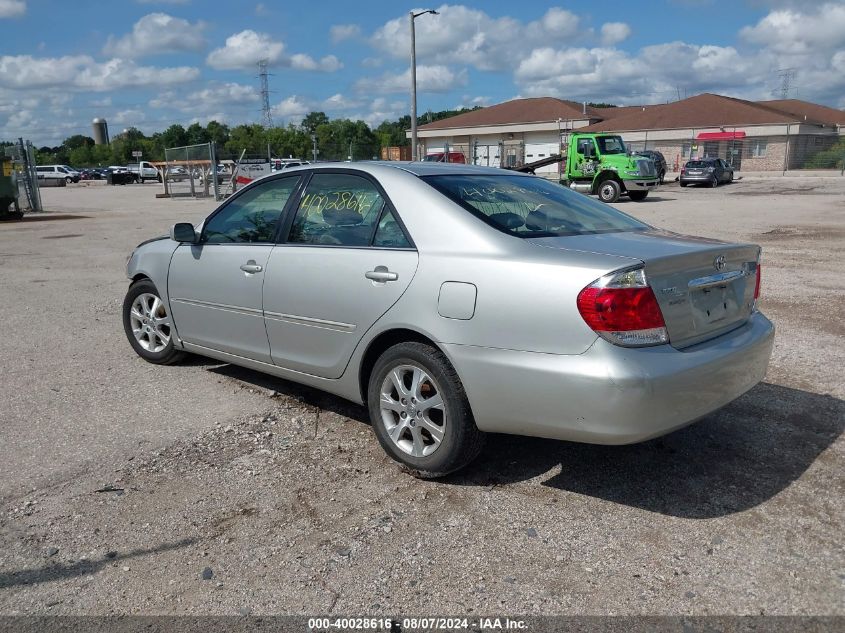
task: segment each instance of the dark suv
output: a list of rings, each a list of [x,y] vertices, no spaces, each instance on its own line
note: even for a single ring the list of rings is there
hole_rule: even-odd
[[[651,159],[653,162],[661,184],[664,182],[664,178],[667,171],[667,164],[663,155],[661,152],[653,150],[643,150],[634,152],[635,155],[645,157]]]

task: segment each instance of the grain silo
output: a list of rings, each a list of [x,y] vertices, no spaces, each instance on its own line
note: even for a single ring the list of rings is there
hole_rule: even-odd
[[[106,119],[98,118],[93,119],[92,123],[93,137],[96,145],[108,145],[109,141],[108,128]]]

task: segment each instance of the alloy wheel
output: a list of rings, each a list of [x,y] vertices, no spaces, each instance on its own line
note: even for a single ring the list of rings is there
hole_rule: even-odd
[[[414,457],[426,457],[434,453],[441,445],[447,425],[447,416],[441,389],[427,371],[417,365],[399,365],[389,371],[382,384],[380,391],[380,406],[381,420],[392,442],[403,452]]]
[[[170,342],[172,327],[171,319],[162,300],[157,296],[151,293],[142,293],[136,297],[132,304],[129,317],[132,331],[138,343],[144,350],[155,353],[163,351]]]

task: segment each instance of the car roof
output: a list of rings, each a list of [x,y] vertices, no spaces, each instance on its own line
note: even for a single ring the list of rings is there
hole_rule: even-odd
[[[384,173],[384,169],[396,169],[420,176],[449,175],[505,175],[528,176],[530,175],[500,168],[476,166],[458,163],[395,161],[359,161],[361,162],[323,163],[304,165],[296,169],[312,169],[316,170],[325,169],[352,168],[357,169],[373,174]]]

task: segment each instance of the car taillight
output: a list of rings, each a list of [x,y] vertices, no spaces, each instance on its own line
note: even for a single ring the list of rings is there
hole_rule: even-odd
[[[752,310],[756,310],[760,294],[761,278],[761,265],[759,260],[756,265],[756,277],[755,282],[754,297],[752,306]]]
[[[590,328],[607,341],[621,346],[645,346],[662,344],[668,342],[668,335],[663,317],[655,296],[647,282],[644,270],[640,268],[622,272],[608,274],[582,290],[577,297],[577,307],[582,317]]]

